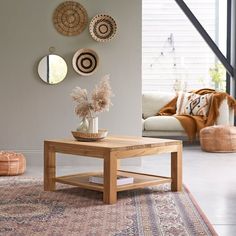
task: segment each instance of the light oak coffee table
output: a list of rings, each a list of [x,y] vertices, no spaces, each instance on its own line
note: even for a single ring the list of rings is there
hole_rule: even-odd
[[[72,185],[87,189],[103,192],[103,202],[109,204],[114,204],[117,200],[117,192],[122,191],[140,188],[166,183],[171,183],[171,191],[181,191],[182,187],[182,141],[162,139],[138,137],[118,136],[110,136],[100,141],[94,142],[82,142],[74,140],[68,140],[64,139],[60,140],[48,140],[44,141],[44,191],[54,191],[56,188],[56,182]],[[104,163],[103,173],[104,175],[104,185],[95,184],[89,182],[89,177],[99,172],[82,173],[74,175],[56,177],[56,153],[60,153],[78,155],[98,158],[103,159]],[[161,153],[171,153],[171,177],[166,177],[128,171],[119,170],[119,160],[125,158],[146,156]],[[134,183],[125,185],[117,186],[116,181],[117,174],[121,175],[134,177]]]

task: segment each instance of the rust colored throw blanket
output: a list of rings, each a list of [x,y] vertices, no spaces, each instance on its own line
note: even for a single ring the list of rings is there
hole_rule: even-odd
[[[197,135],[198,135],[200,130],[205,127],[214,125],[215,122],[219,114],[219,108],[222,101],[226,98],[227,98],[228,103],[229,107],[233,108],[236,114],[236,100],[225,92],[216,92],[215,90],[205,88],[207,89],[202,89],[195,91],[191,91],[196,94],[203,95],[208,93],[212,93],[212,97],[211,104],[209,108],[208,117],[201,116],[183,115],[175,115],[176,114],[176,110],[177,96],[173,99],[160,110],[157,114],[158,115],[165,116],[169,116],[174,115],[180,122],[183,127],[189,138],[189,140],[194,140],[196,136]]]

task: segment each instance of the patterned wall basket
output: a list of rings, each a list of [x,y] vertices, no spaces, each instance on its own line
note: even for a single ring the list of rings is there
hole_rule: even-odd
[[[99,58],[96,52],[90,49],[79,49],[74,55],[72,60],[72,64],[75,71],[79,74],[84,76],[88,76],[92,74],[96,71],[98,64]]]
[[[96,15],[91,21],[89,26],[89,30],[91,35],[93,39],[99,42],[106,42],[112,39],[115,35],[117,30],[117,26],[115,21],[111,16],[107,15]]]
[[[58,32],[64,35],[68,36],[72,36],[80,34],[85,28],[87,24],[88,20],[88,16],[86,11],[84,7],[80,4],[77,2],[71,1],[67,1],[62,3],[55,9],[53,16],[53,21],[54,25]]]

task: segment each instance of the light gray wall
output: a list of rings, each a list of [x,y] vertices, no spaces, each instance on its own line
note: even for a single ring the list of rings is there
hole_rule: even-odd
[[[106,13],[114,17],[118,26],[118,31],[115,39],[108,43],[98,43],[89,36],[88,28],[78,36],[68,37],[59,34],[55,29],[52,23],[52,15],[54,10],[63,0],[0,0],[0,27],[1,31],[0,42],[0,119],[0,149],[20,150],[27,155],[42,152],[44,139],[71,137],[70,131],[76,128],[78,120],[73,111],[74,105],[69,95],[75,86],[80,86],[91,90],[100,79],[102,75],[109,73],[111,77],[111,84],[115,96],[112,100],[114,105],[109,112],[104,113],[99,116],[99,128],[107,128],[110,134],[141,135],[141,24],[141,0],[82,0],[78,1],[86,8],[90,20],[95,14]],[[57,54],[65,58],[69,70],[67,78],[61,84],[50,86],[40,80],[37,74],[37,64],[41,58],[47,54],[49,46],[55,46]],[[92,48],[100,55],[100,64],[96,73],[88,77],[82,77],[75,73],[71,65],[71,61],[74,53],[78,48]]]

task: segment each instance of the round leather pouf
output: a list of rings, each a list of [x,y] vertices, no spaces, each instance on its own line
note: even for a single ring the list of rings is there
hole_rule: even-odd
[[[236,127],[234,126],[227,126],[219,125],[217,126],[212,126],[204,128],[200,131],[200,142],[202,150],[209,152],[236,152]]]
[[[23,174],[26,168],[26,160],[23,154],[11,152],[0,152],[0,176],[11,176]]]

